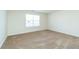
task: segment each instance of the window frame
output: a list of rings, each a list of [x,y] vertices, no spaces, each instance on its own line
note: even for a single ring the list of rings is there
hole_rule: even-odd
[[[30,27],[39,27],[40,26],[40,15],[36,15],[36,14],[26,14],[25,16],[26,16],[26,22],[25,22],[25,25],[27,27],[30,28]],[[29,15],[32,16],[33,19],[31,21],[27,20],[27,15],[29,16]],[[35,19],[34,18],[37,17],[39,19],[37,20],[38,21],[38,24],[37,25],[35,25]],[[28,23],[28,22],[32,22],[32,23]],[[30,26],[29,25],[30,24]],[[28,24],[27,24],[28,23]]]

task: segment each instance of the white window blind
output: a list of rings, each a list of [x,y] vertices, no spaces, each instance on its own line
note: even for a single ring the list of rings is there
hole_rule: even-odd
[[[41,16],[37,15],[26,14],[26,27],[35,27],[40,26],[40,17]]]

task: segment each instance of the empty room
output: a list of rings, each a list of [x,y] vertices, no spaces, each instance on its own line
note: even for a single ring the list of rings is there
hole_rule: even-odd
[[[79,10],[0,10],[0,48],[3,49],[78,49],[79,47]]]

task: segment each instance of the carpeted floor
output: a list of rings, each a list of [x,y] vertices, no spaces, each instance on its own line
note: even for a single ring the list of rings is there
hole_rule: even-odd
[[[0,48],[3,49],[78,49],[79,47],[79,38],[72,36],[60,33],[52,31],[47,30],[41,31],[40,31],[29,33],[12,36],[9,36],[5,42],[4,43],[2,47]]]

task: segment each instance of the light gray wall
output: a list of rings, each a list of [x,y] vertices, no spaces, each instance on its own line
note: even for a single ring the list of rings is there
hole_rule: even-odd
[[[7,36],[7,18],[6,15],[7,17],[7,12],[5,11],[1,11],[0,9],[0,47],[1,47]]]
[[[20,10],[16,10],[18,11],[8,11],[8,35],[13,35],[23,33],[31,32],[36,31],[43,30],[47,29],[47,23],[48,17],[47,16],[49,15],[42,13],[34,12],[30,11],[26,11],[22,10],[23,11]],[[29,13],[32,14],[40,15],[40,23],[41,23],[39,27],[35,27],[29,28],[25,27],[25,23],[26,19],[25,20],[25,15]]]
[[[16,10],[18,11],[8,11],[8,35],[13,35],[17,34],[30,32],[42,30],[49,29],[55,31],[60,32],[71,35],[78,36],[79,38],[79,11],[75,10],[71,11],[73,10],[68,11],[70,10],[63,10],[54,12],[50,14],[49,15],[49,16],[46,14],[36,12],[24,11],[20,11]],[[40,27],[26,28],[25,25],[25,14],[28,14],[26,13],[36,14],[41,16],[41,21],[40,19],[41,25]]]
[[[55,31],[60,32],[71,35],[78,36],[79,38],[79,11],[77,10],[73,11],[75,10],[72,11],[71,9],[70,11],[68,10],[64,11],[66,10],[62,11],[58,11],[54,13],[51,13],[49,16],[49,22],[48,20],[49,24],[49,29]]]

